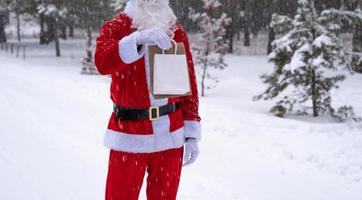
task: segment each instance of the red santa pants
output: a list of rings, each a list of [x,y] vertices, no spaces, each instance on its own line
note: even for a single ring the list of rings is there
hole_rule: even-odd
[[[179,184],[182,166],[183,151],[183,147],[176,149],[172,149],[160,152],[152,153],[130,153],[110,150],[109,166],[106,187],[106,200],[138,200],[139,195],[146,170],[148,174],[147,181],[147,186],[146,191],[148,200],[175,200]]]

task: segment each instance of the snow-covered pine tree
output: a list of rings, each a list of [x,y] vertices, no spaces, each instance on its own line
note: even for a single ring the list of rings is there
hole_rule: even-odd
[[[330,20],[333,20],[334,23],[340,26],[344,26],[347,31],[352,31],[352,51],[351,55],[352,61],[351,65],[352,69],[356,72],[362,73],[362,0],[343,0],[341,6],[340,10],[332,9],[323,11],[321,15]],[[351,5],[350,11],[347,8],[347,3]],[[355,5],[355,7],[352,6]]]
[[[190,18],[194,21],[199,23],[200,29],[200,33],[197,35],[199,39],[201,45],[194,45],[192,48],[194,59],[195,65],[201,67],[201,76],[202,96],[205,96],[205,90],[212,87],[206,84],[206,79],[210,79],[218,83],[218,78],[210,73],[210,69],[223,69],[228,66],[224,61],[224,56],[227,50],[228,46],[224,39],[226,31],[226,27],[232,20],[224,13],[220,14],[220,10],[221,4],[218,0],[202,0],[203,6],[203,10],[200,12],[196,12],[191,9],[190,12]]]
[[[314,117],[316,117],[322,114],[330,115],[339,121],[344,121],[348,119],[361,120],[354,114],[352,106],[343,106],[337,109],[332,107],[332,101],[331,90],[339,88],[338,83],[342,82],[345,78],[344,72],[350,67],[347,57],[342,46],[339,42],[338,38],[336,34],[341,27],[331,19],[327,21],[325,16],[318,15],[315,9],[313,0],[299,0],[297,14],[293,20],[286,16],[282,16],[274,15],[271,26],[280,33],[284,32],[283,36],[273,42],[273,50],[268,59],[273,63],[275,67],[273,72],[263,75],[262,78],[263,82],[268,85],[266,91],[260,95],[253,98],[256,100],[262,99],[267,100],[277,99],[276,105],[272,107],[271,112],[278,116],[282,117],[288,112],[295,112],[298,114],[308,114],[311,109]]]

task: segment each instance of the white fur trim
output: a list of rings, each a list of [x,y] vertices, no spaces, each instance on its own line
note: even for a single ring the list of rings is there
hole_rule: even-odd
[[[182,147],[185,142],[184,134],[184,130],[185,129],[181,128],[173,132],[165,131],[157,134],[149,135],[134,135],[121,132],[117,132],[112,130],[107,130],[104,139],[104,145],[109,148],[118,151],[122,151],[134,153],[149,153],[158,152],[170,149]]]
[[[198,121],[192,121],[186,120],[188,121],[184,121],[185,137],[186,138],[194,138],[198,141],[202,140],[201,139],[201,123]]]
[[[134,16],[134,2],[133,4],[132,0],[131,0],[127,2],[126,7],[125,5],[124,13],[131,18],[135,17]]]
[[[139,53],[137,46],[137,38],[140,33],[139,32],[135,32],[123,38],[119,41],[119,54],[123,62],[127,64],[130,64],[138,60],[144,56],[145,49],[143,45]]]

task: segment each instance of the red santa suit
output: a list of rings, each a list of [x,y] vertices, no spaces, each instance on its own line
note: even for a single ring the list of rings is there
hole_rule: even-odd
[[[114,103],[120,106],[130,108],[149,108],[153,106],[161,106],[172,103],[176,103],[180,106],[175,112],[162,116],[157,120],[139,120],[119,121],[114,113],[112,112],[104,139],[104,145],[110,149],[109,169],[107,181],[106,199],[124,199],[128,200],[137,199],[145,171],[149,173],[148,180],[147,193],[148,199],[175,199],[182,165],[182,153],[186,138],[195,138],[198,142],[201,138],[200,119],[198,112],[198,94],[194,67],[190,47],[186,33],[180,25],[176,24],[170,29],[173,33],[172,39],[185,45],[192,92],[192,96],[160,99],[154,99],[150,92],[150,71],[147,47],[143,46],[140,51],[137,47],[137,42],[134,33],[136,29],[132,28],[132,20],[128,13],[123,12],[103,25],[96,43],[95,63],[100,74],[105,75],[111,75],[112,80],[110,90],[110,97]]]

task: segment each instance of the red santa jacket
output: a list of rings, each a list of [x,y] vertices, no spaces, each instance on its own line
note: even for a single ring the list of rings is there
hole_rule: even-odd
[[[174,35],[173,39],[177,42],[183,42],[186,49],[186,54],[192,90],[192,96],[161,99],[156,100],[150,93],[150,74],[147,48],[143,48],[140,52],[137,48],[135,34],[131,34],[137,30],[131,28],[132,24],[132,20],[127,13],[121,13],[110,21],[106,22],[101,29],[100,34],[96,42],[95,63],[100,74],[105,75],[111,75],[112,80],[110,91],[112,101],[120,106],[132,108],[148,108],[151,106],[160,106],[175,102],[179,103],[180,107],[176,112],[163,116],[158,120],[153,121],[147,120],[125,121],[118,121],[114,113],[112,113],[104,139],[105,146],[111,149],[120,151],[144,153],[161,151],[180,147],[184,145],[185,139],[191,137],[200,140],[201,136],[200,119],[198,112],[198,94],[195,73],[190,47],[186,33],[181,26],[177,25],[174,31]]]

